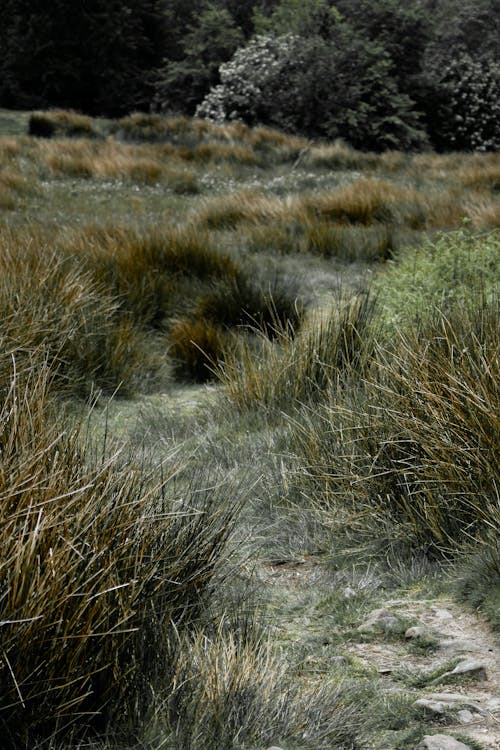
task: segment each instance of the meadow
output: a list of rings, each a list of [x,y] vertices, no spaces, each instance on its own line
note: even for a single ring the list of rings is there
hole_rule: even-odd
[[[451,589],[463,605],[477,608],[499,629],[500,581],[498,458],[500,454],[499,357],[500,157],[495,153],[363,153],[340,143],[315,143],[264,128],[137,114],[118,121],[93,119],[65,111],[22,113],[0,111],[0,625],[0,730],[4,748],[73,748],[260,749],[276,743],[288,750],[403,748],[426,732],[425,722],[404,710],[406,696],[384,695],[374,676],[352,660],[315,670],[303,666],[325,651],[323,626],[331,630],[327,644],[341,655],[357,621],[389,591],[423,597]],[[292,570],[314,566],[318,592],[302,599],[289,583],[267,586],[276,569]],[[357,593],[346,601],[339,592],[349,587]]]

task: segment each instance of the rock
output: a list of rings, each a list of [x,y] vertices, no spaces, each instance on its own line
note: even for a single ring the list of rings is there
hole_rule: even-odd
[[[414,707],[423,713],[424,717],[435,721],[439,721],[446,717],[447,707],[444,702],[423,698],[418,700],[413,703]]]
[[[440,642],[439,649],[449,654],[463,654],[481,651],[481,644],[469,639],[455,639],[446,639]]]
[[[459,723],[465,725],[472,723],[475,719],[474,714],[467,709],[463,709],[458,711],[456,716]]]
[[[400,633],[404,632],[404,626],[399,619],[393,613],[383,607],[382,609],[373,610],[369,615],[366,621],[360,625],[357,629],[359,633],[375,633],[379,632],[390,633]]]
[[[453,614],[448,610],[434,606],[432,608],[436,618],[442,620],[450,620],[454,619]]]
[[[416,746],[415,750],[471,750],[471,747],[447,735],[437,734],[435,735],[426,735],[418,746]]]
[[[477,714],[485,715],[485,712],[476,701],[476,699],[470,698],[466,695],[457,693],[435,693],[425,696],[427,700],[441,702],[450,706],[451,707],[457,706],[461,709],[466,709]]]
[[[268,750],[282,750],[282,748],[272,745],[274,746],[270,746],[270,747],[266,749]]]
[[[351,599],[353,598],[357,595],[355,590],[350,587],[346,587],[343,591],[342,593],[344,598],[347,599]]]
[[[433,680],[434,683],[450,683],[458,682],[464,679],[469,679],[477,681],[487,681],[488,677],[484,663],[477,661],[465,661],[460,663],[452,670]]]
[[[477,705],[467,702],[466,696],[460,696],[460,701],[454,696],[450,697],[446,694],[438,694],[433,696],[429,696],[420,699],[414,702],[413,706],[423,714],[423,717],[432,721],[450,724],[455,723],[466,724],[470,723],[476,719],[478,715],[484,715],[484,713]]]
[[[420,639],[421,638],[429,635],[429,631],[427,631],[424,627],[420,626],[414,626],[407,629],[405,633],[405,638],[408,640]]]

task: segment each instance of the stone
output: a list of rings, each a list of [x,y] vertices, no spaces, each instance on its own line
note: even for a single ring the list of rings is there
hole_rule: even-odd
[[[424,718],[432,721],[451,724],[452,723],[468,724],[475,720],[478,715],[483,715],[484,713],[479,707],[472,703],[468,702],[465,696],[460,696],[460,702],[453,694],[451,698],[446,694],[439,694],[425,697],[414,702],[413,706],[421,712]]]
[[[401,633],[404,631],[404,627],[399,619],[391,612],[387,609],[383,608],[381,609],[373,610],[369,615],[366,621],[357,628],[358,632],[363,633],[375,633],[379,632],[392,633]]]
[[[459,723],[465,725],[472,723],[475,719],[474,713],[467,709],[463,709],[458,711],[456,716]]]
[[[460,663],[452,670],[445,673],[433,681],[435,683],[454,683],[464,679],[470,679],[476,681],[487,681],[488,677],[484,663],[477,661],[465,661]]]
[[[451,655],[454,654],[465,654],[473,652],[477,652],[482,650],[481,644],[470,639],[458,639],[452,638],[442,640],[439,644],[439,649],[444,652]]]
[[[428,735],[424,736],[420,744],[414,750],[471,750],[470,746],[466,745],[450,736],[441,734],[437,734],[435,735]]]
[[[413,704],[414,707],[423,713],[424,717],[436,721],[442,720],[445,717],[447,708],[446,704],[442,702],[425,698],[416,700]]]
[[[405,633],[405,638],[408,640],[412,640],[419,639],[425,636],[429,635],[429,633],[424,627],[420,626],[414,626],[407,629]]]

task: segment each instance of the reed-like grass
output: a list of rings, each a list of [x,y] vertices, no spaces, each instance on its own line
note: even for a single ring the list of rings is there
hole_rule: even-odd
[[[66,110],[52,110],[48,112],[37,111],[31,114],[29,120],[28,129],[29,135],[47,138],[58,137],[93,138],[99,136],[99,132],[95,127],[95,121],[90,117],[77,112]]]
[[[367,294],[361,294],[352,300],[340,302],[337,308],[312,314],[304,323],[302,329],[297,335],[291,326],[280,328],[275,342],[263,335],[238,342],[217,369],[218,377],[224,385],[227,397],[240,410],[264,409],[272,414],[279,410],[292,412],[303,404],[320,400],[327,389],[340,387],[341,382],[345,384],[353,377],[358,379],[369,366],[372,342],[366,332],[372,322],[373,302]]]
[[[54,238],[40,234],[3,231],[0,237],[0,334],[8,346],[27,353],[38,351],[54,366],[59,387],[68,394],[86,396],[95,387],[112,393],[120,386],[124,393],[130,392],[139,381],[159,368],[161,358],[150,347],[146,348],[143,335],[133,319],[121,312],[119,302],[109,289],[73,258],[58,251]]]
[[[455,554],[489,538],[499,529],[498,468],[500,415],[499,411],[498,276],[495,270],[499,239],[495,233],[480,235],[464,232],[439,238],[425,248],[405,252],[388,270],[380,274],[377,283],[377,346],[373,346],[370,367],[358,381],[349,381],[352,387],[330,391],[329,401],[303,414],[303,425],[296,421],[297,451],[304,459],[304,471],[298,481],[301,493],[323,505],[325,521],[335,535],[345,534],[354,547],[356,540],[388,550],[416,549],[427,554]],[[367,329],[368,340],[373,344],[373,329]]]
[[[0,422],[0,530],[2,558],[0,569],[0,672],[1,676],[0,721],[3,748],[32,747],[71,734],[74,739],[105,731],[111,723],[125,735],[133,732],[149,714],[160,688],[167,693],[172,687],[167,678],[170,659],[180,636],[207,614],[213,584],[222,580],[227,543],[238,501],[234,490],[205,489],[195,476],[178,488],[173,477],[106,450],[85,451],[81,431],[62,418],[52,397],[52,371],[35,356],[27,359],[24,353],[10,348],[2,338]]]

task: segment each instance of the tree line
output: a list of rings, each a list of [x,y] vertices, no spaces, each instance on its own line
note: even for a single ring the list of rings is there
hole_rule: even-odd
[[[71,108],[88,114],[116,117],[135,111],[152,111],[267,124],[314,138],[342,138],[357,148],[379,150],[388,148],[454,150],[497,150],[500,145],[500,69],[496,49],[500,31],[500,0],[416,0],[402,4],[397,0],[194,0],[52,0],[3,0],[0,11],[0,107],[28,109],[55,107]]]

